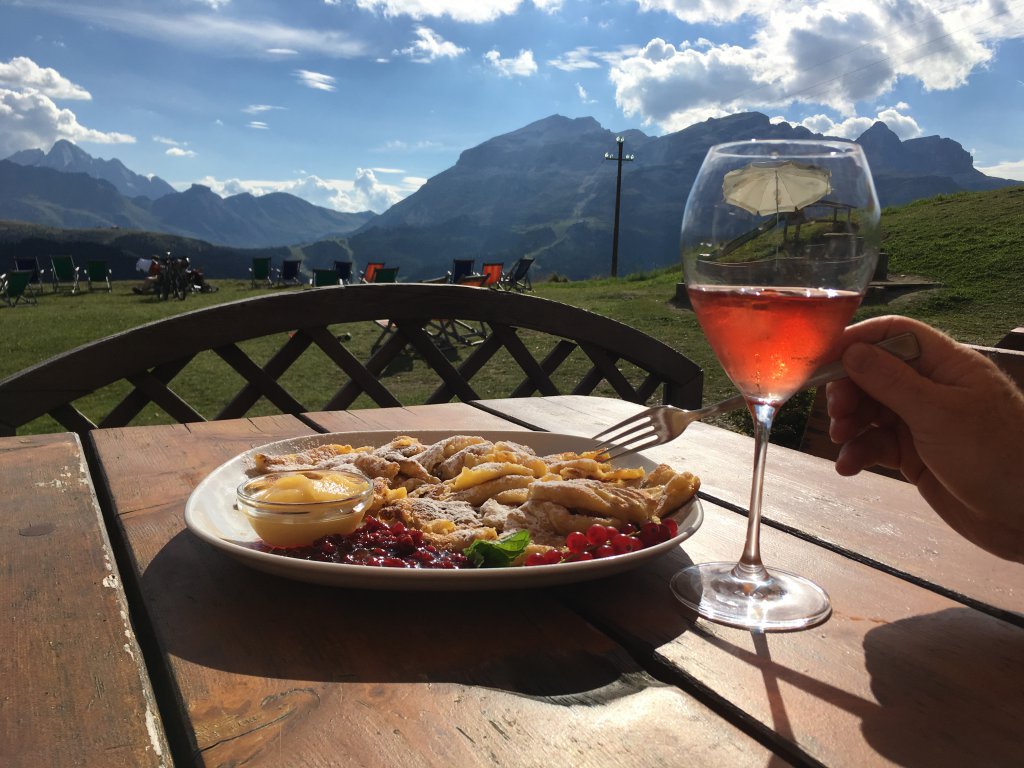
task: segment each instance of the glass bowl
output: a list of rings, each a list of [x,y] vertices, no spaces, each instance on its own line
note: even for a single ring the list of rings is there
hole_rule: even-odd
[[[249,479],[238,486],[236,494],[237,508],[244,513],[253,529],[265,544],[276,547],[294,547],[308,545],[325,536],[337,534],[344,535],[351,533],[360,525],[373,494],[372,481],[360,472],[348,469],[286,471],[270,473]]]

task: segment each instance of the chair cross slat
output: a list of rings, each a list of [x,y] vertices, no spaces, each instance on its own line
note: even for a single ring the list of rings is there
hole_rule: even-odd
[[[57,406],[49,411],[49,415],[53,418],[65,429],[82,434],[96,428],[96,425],[89,419],[71,403],[65,403]]]
[[[581,347],[594,364],[595,369],[600,372],[603,379],[608,382],[622,399],[635,402],[638,396],[637,391],[616,366],[619,357],[611,355],[605,351],[590,344],[580,344]]]
[[[276,382],[299,358],[312,342],[308,335],[297,332],[289,336],[288,341],[271,357],[262,370]],[[252,381],[247,379],[246,383],[235,396],[216,416],[216,420],[242,418],[265,394],[262,388]],[[248,378],[239,369],[235,368],[243,377]]]
[[[180,423],[200,422],[206,420],[203,416],[168,387],[164,382],[147,370],[127,375],[126,379],[149,398],[152,402]]]
[[[551,377],[578,346],[574,343],[561,338],[552,348],[541,361],[540,366],[546,377]],[[539,390],[528,377],[513,390],[512,397],[529,397]]]
[[[560,394],[558,389],[542,366],[538,363],[514,329],[500,326],[494,329],[494,335],[498,336],[509,353],[520,367],[535,391],[539,391],[542,395],[556,395]],[[521,391],[523,383],[516,389]]]
[[[136,387],[113,409],[99,423],[100,428],[127,426],[151,401],[150,397],[141,389]],[[181,359],[157,366],[151,371],[152,375],[165,384],[169,383],[194,358],[194,354]]]
[[[305,410],[304,406],[279,384],[276,379],[255,363],[236,345],[232,344],[217,348],[213,350],[238,373],[249,382],[249,386],[253,387],[264,397],[283,412],[288,413],[300,413]]]
[[[339,369],[349,376],[350,380],[378,403],[385,403],[394,407],[402,405],[362,363],[331,334],[324,328],[318,327],[305,330],[326,355],[337,365]],[[332,410],[347,407],[351,402],[341,405],[347,385],[339,389],[323,406],[324,410]]]

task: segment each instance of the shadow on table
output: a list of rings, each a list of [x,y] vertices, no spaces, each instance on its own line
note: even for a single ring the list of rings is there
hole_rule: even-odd
[[[567,698],[566,703],[594,703],[619,698],[658,684],[645,675],[622,647],[565,606],[559,598],[566,588],[483,592],[403,592],[340,589],[287,580],[251,569],[214,550],[186,530],[171,539],[144,571],[141,586],[162,654],[173,664],[175,656],[211,669],[278,679],[367,683],[448,682],[496,688],[526,696]]]

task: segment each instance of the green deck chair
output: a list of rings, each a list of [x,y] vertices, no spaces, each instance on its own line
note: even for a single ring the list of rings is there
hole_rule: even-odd
[[[273,287],[271,257],[254,257],[250,268],[251,278],[251,287],[256,288],[261,286],[268,287]]]
[[[37,296],[42,294],[42,279],[43,271],[36,256],[16,256],[14,259],[14,270],[26,270],[32,272],[29,286],[31,291]]]
[[[322,287],[336,286],[341,284],[338,274],[335,269],[313,269],[313,275],[310,285],[315,288]]]
[[[22,301],[26,304],[37,304],[36,298],[30,287],[33,275],[32,270],[13,270],[0,276],[0,296],[9,306],[14,307]]]
[[[104,289],[108,292],[112,292],[112,286],[110,278],[112,272],[105,260],[88,260],[86,267],[86,274],[89,290],[94,291],[94,282],[97,288]]]
[[[393,283],[397,282],[397,275],[400,267],[380,267],[374,271],[372,283]]]
[[[51,257],[53,287],[54,293],[64,291],[70,294],[77,294],[79,287],[79,268],[75,263],[73,257],[69,255],[56,255]]]

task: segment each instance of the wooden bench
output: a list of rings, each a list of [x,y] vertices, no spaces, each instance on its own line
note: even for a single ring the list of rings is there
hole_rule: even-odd
[[[63,428],[83,434],[97,427],[127,426],[152,402],[178,423],[245,417],[262,397],[281,412],[299,416],[310,411],[349,409],[359,397],[381,407],[482,399],[473,379],[500,353],[497,363],[523,373],[509,392],[486,391],[486,397],[526,397],[536,394],[591,394],[604,383],[621,399],[642,403],[657,401],[689,408],[700,406],[704,373],[693,361],[662,342],[614,320],[578,308],[529,295],[452,285],[398,284],[364,284],[261,296],[201,309],[151,323],[80,347],[20,372],[0,382],[0,434],[15,434],[18,427],[49,413]],[[211,351],[240,376],[241,388],[212,415],[201,414],[189,394],[171,389],[171,381],[200,354]],[[337,389],[316,402],[299,402],[285,373],[313,344],[322,351],[326,366],[335,366]],[[404,403],[379,379],[392,363],[407,361],[407,346],[435,373],[439,384],[424,400]],[[488,335],[459,362],[438,348],[427,327],[438,316],[487,326]],[[347,337],[333,325],[372,323],[385,316],[394,331],[362,360],[346,345]],[[128,394],[107,413],[90,419],[75,402],[95,391],[124,380]],[[275,344],[281,345],[263,365],[254,361],[239,344],[256,338]],[[551,346],[536,356],[542,342]]]

